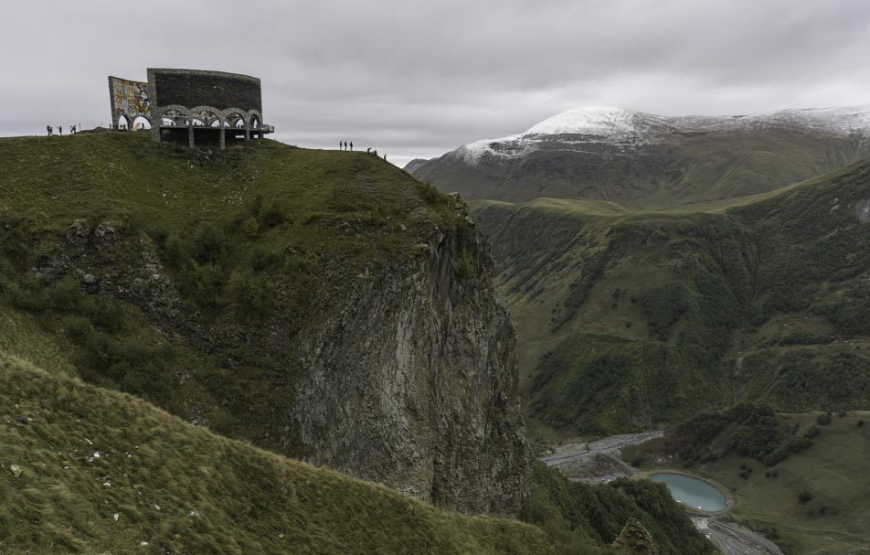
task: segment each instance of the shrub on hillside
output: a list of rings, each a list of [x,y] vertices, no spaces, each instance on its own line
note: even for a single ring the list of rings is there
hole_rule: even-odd
[[[731,452],[759,461],[769,466],[774,466],[792,454],[812,446],[812,441],[805,437],[799,438],[794,436],[794,431],[789,429],[779,421],[774,410],[770,406],[736,405],[724,411],[702,413],[679,425],[666,439],[666,449],[691,464],[709,457],[715,439],[728,430],[731,435],[721,455]]]
[[[261,277],[252,275],[247,271],[235,270],[229,279],[227,286],[227,291],[235,309],[246,316],[262,315],[270,310],[273,305],[274,293],[269,286],[267,281]]]
[[[689,308],[689,301],[684,287],[679,283],[671,283],[662,287],[645,291],[641,297],[641,305],[647,318],[651,335],[661,340],[667,340],[671,328]]]

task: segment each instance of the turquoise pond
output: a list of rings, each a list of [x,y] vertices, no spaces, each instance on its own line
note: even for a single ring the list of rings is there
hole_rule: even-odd
[[[657,473],[649,476],[651,480],[664,483],[668,488],[675,499],[691,509],[712,512],[723,511],[727,506],[727,498],[721,491],[709,483],[702,480],[685,475],[670,473]]]

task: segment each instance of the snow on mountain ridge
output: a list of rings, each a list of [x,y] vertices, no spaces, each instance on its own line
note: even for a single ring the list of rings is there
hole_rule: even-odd
[[[618,146],[635,146],[660,142],[674,132],[698,132],[727,131],[779,125],[800,127],[842,134],[862,132],[870,136],[870,104],[854,106],[841,106],[817,109],[793,109],[767,113],[733,116],[664,116],[610,107],[588,107],[571,109],[536,124],[523,133],[502,138],[477,141],[461,147],[454,153],[470,163],[475,163],[484,155],[510,158],[524,156],[538,149],[543,142],[554,142],[553,137],[564,136],[557,141],[569,145],[606,143]]]
[[[548,135],[571,134],[608,135],[621,134],[636,134],[641,131],[635,123],[638,113],[613,107],[585,107],[568,110],[545,120],[528,129],[523,135]]]

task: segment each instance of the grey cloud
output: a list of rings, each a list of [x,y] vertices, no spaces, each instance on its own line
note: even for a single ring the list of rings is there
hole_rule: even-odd
[[[30,23],[7,26],[0,38],[0,134],[37,133],[47,125],[108,123],[107,74],[143,79],[146,66],[209,68],[252,74],[263,79],[266,119],[278,127],[280,139],[303,146],[331,148],[340,138],[391,153],[398,163],[415,156],[432,157],[469,141],[520,132],[541,119],[574,105],[607,104],[665,114],[706,113],[745,113],[784,108],[870,101],[870,72],[864,60],[870,48],[870,4],[861,0],[707,0],[576,0],[426,1],[412,0],[176,1],[157,0],[146,5],[102,0],[83,2],[4,0],[0,4],[2,20]]]

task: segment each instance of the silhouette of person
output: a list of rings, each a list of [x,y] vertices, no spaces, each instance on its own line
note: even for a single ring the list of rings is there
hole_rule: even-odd
[[[353,143],[351,140],[350,145],[350,149],[352,152],[353,148]]]
[[[367,149],[367,153],[370,154],[371,152],[371,147],[368,147]]]
[[[46,128],[48,137],[52,135],[52,127],[47,125]]]
[[[63,130],[62,126],[58,126],[59,135],[62,135],[62,130]]]
[[[339,146],[340,150],[343,150],[343,143],[344,142],[340,141]]]
[[[386,162],[387,160],[387,156],[385,153],[383,158]]]

